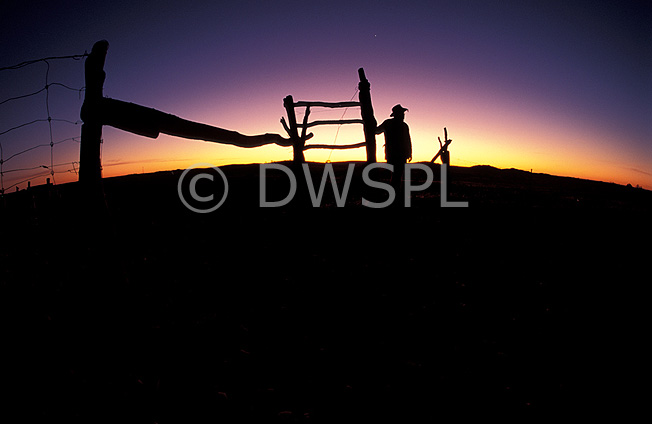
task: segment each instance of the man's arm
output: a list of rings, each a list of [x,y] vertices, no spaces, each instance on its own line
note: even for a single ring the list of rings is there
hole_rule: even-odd
[[[383,123],[376,127],[375,134],[377,135],[383,133],[385,130],[385,123],[386,121],[383,122]]]
[[[406,139],[407,147],[406,145],[406,150],[408,158],[408,162],[409,160],[411,163],[412,157],[412,147],[411,138],[409,130],[409,128],[406,123],[405,125]]]

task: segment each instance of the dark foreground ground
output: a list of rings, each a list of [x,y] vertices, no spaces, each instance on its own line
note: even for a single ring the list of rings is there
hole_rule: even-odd
[[[32,422],[252,422],[444,422],[515,415],[589,416],[615,411],[622,415],[642,404],[642,345],[647,337],[644,290],[649,273],[651,192],[622,186],[484,167],[450,169],[449,200],[470,202],[470,208],[440,208],[439,183],[413,195],[411,208],[373,209],[360,205],[362,197],[382,202],[382,194],[361,184],[358,163],[345,208],[337,208],[327,193],[320,208],[312,208],[299,196],[286,207],[258,208],[258,166],[223,166],[229,182],[229,196],[223,206],[211,214],[190,213],[176,196],[180,171],[107,179],[104,183],[107,212],[91,209],[75,184],[47,187],[7,195],[1,209],[0,278],[3,347],[2,374],[4,413]],[[283,174],[270,172],[267,179],[269,200],[281,199],[289,188]],[[335,165],[338,177],[344,178],[345,164]],[[323,165],[312,164],[319,177]]]

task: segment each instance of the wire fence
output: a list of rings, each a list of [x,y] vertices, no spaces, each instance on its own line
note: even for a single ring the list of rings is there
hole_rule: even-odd
[[[19,190],[22,185],[37,179],[48,178],[50,183],[55,184],[57,175],[68,174],[77,174],[79,169],[78,153],[79,149],[62,149],[63,159],[55,158],[55,147],[73,143],[80,143],[80,121],[71,117],[79,114],[79,109],[85,88],[74,88],[72,84],[50,80],[54,62],[78,61],[83,72],[83,59],[88,53],[77,55],[47,57],[23,62],[15,65],[0,68],[0,74],[10,74],[5,81],[3,78],[0,93],[15,91],[17,87],[26,91],[19,93],[13,93],[0,101],[0,196],[12,189]],[[38,64],[45,64],[45,70],[34,73],[27,72],[27,68],[32,68]],[[70,126],[75,129],[55,131],[55,126]],[[46,132],[28,131],[43,125],[47,128]],[[63,92],[76,93],[76,100],[62,95]],[[57,139],[54,134],[67,134],[65,138]],[[39,81],[44,81],[44,85],[33,87]],[[43,153],[49,148],[49,155]],[[61,109],[61,115],[56,114]]]
[[[81,143],[81,121],[72,117],[78,117],[86,87],[76,81],[84,81],[83,59],[89,55],[85,53],[77,55],[44,57],[0,68],[0,197],[12,189],[18,190],[38,179],[47,183],[68,182],[76,179],[79,169],[79,143]],[[332,145],[336,146],[341,125],[337,125]],[[39,133],[27,133],[28,130],[39,126],[46,130]],[[69,73],[76,67],[77,76],[71,79]],[[338,120],[343,119],[349,108],[346,107]],[[73,129],[61,131],[58,126],[66,126]],[[326,162],[330,162],[334,146],[327,157]],[[357,86],[351,100],[359,92]],[[58,79],[51,76],[57,74],[58,67]],[[460,160],[471,164],[476,163]],[[37,66],[44,65],[43,69]]]

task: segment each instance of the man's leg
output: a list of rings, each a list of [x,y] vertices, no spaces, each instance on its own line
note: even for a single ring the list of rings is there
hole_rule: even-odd
[[[391,183],[395,191],[396,197],[394,203],[395,206],[404,206],[404,191],[403,178],[405,170],[405,161],[399,161],[392,164],[394,167]]]

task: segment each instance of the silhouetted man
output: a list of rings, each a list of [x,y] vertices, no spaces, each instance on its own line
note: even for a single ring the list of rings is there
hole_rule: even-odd
[[[412,160],[412,148],[408,125],[404,122],[405,112],[409,109],[403,108],[399,103],[392,108],[391,119],[387,119],[380,125],[376,128],[376,134],[384,133],[385,137],[385,156],[388,164],[393,165],[394,169],[391,182],[397,194],[401,191],[401,183],[405,168],[405,163]]]

